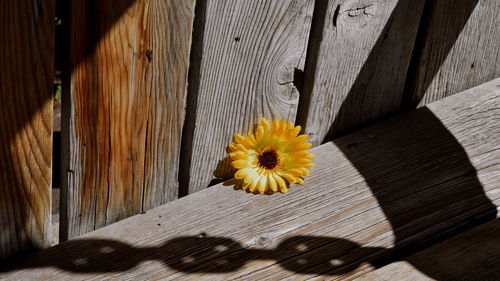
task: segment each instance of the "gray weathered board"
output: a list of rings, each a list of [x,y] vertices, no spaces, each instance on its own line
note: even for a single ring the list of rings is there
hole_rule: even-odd
[[[54,1],[16,0],[16,1],[0,1],[0,259],[34,248],[50,247],[51,237],[51,201],[52,131],[52,102],[54,71],[54,39],[55,27],[54,22],[55,12]]]
[[[202,14],[195,15],[200,22],[194,26],[199,34],[195,34],[193,50],[199,52],[197,61],[192,62],[187,121],[183,137],[183,149],[180,178],[182,194],[192,193],[208,187],[212,179],[230,177],[232,171],[228,161],[222,161],[227,156],[226,149],[235,133],[249,133],[261,117],[284,119],[294,121],[299,100],[299,93],[294,83],[294,76],[297,70],[303,71],[314,3],[313,0],[254,1],[240,0],[207,0],[203,5]]]
[[[68,20],[70,31],[70,47],[71,77],[64,95],[71,98],[64,99],[63,154],[67,156],[63,161],[61,225],[61,240],[74,237],[177,198],[178,192],[178,171],[182,129],[185,114],[189,57],[194,11],[194,1],[131,0],[121,1],[77,0],[71,2]]]
[[[399,110],[409,64],[422,11],[424,1],[402,0],[374,1],[350,1],[330,0],[328,1],[319,1],[311,37],[311,42],[307,60],[304,85],[304,96],[301,100],[297,120],[299,124],[305,125],[305,131],[314,145],[318,145],[334,136],[340,135]]]
[[[475,86],[500,76],[500,1],[494,0],[441,0],[439,1],[426,1],[426,9],[421,24],[416,50],[416,54],[412,72],[415,76],[408,93],[411,107],[421,106]]]
[[[297,280],[320,276],[334,279],[353,278],[374,270],[377,259],[391,256],[398,250],[419,249],[420,242],[428,242],[485,219],[497,217],[500,199],[500,78],[478,87],[314,148],[316,166],[303,186],[292,186],[288,193],[261,196],[234,189],[230,181],[180,199],[54,247],[0,269],[0,277],[9,280],[37,278],[50,280],[65,279],[138,279],[231,280],[282,280],[286,278]],[[420,271],[433,278],[433,265],[418,267]]]
[[[497,219],[472,229],[412,255],[408,257],[403,261],[395,262],[374,271],[370,272],[356,280],[374,281],[389,280],[409,281],[422,280],[448,280],[461,281],[480,280],[484,281],[488,280],[495,281],[500,280],[500,220]],[[418,269],[423,266],[432,269],[432,274],[426,275]]]

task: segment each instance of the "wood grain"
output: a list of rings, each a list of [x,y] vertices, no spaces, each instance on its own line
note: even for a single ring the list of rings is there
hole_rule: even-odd
[[[399,280],[403,281],[418,280],[490,280],[500,280],[500,267],[497,266],[500,262],[500,220],[494,220],[449,239],[429,248],[412,255],[407,258],[410,262],[404,261],[396,262],[376,270],[365,275],[355,280]],[[433,279],[430,278],[418,270],[422,265],[433,269]],[[449,271],[450,266],[453,266],[453,270]]]
[[[2,268],[0,277],[7,280],[28,279],[35,276],[47,279],[142,279],[229,280],[233,279],[260,280],[306,279],[312,277],[338,279],[356,277],[374,269],[373,263],[402,251],[418,250],[421,244],[459,231],[482,220],[498,216],[497,208],[500,204],[500,114],[500,78],[485,85],[443,100],[397,118],[389,120],[313,149],[317,164],[303,186],[292,186],[287,195],[258,196],[235,190],[230,182],[220,184],[75,239]],[[420,267],[420,271],[432,275],[432,268]]]
[[[194,42],[202,55],[197,57],[200,61],[193,62],[193,74],[190,79],[190,97],[191,101],[188,105],[188,113],[183,145],[186,149],[182,155],[181,170],[181,194],[191,193],[207,188],[213,178],[229,178],[232,171],[228,161],[221,161],[227,156],[226,149],[235,133],[249,133],[262,116],[294,121],[299,97],[299,93],[294,83],[294,74],[303,70],[314,0],[258,1],[219,1],[209,0],[204,4],[202,32]]]
[[[412,107],[422,106],[429,103],[470,88],[500,76],[500,1],[470,0],[460,1],[446,0],[444,1],[427,1],[425,12],[422,22],[422,28],[419,34],[413,66],[414,75],[409,77],[410,83],[407,104]]]
[[[54,69],[54,25],[55,9],[53,1],[19,0],[21,1],[1,1],[0,6],[0,152],[0,260],[11,255],[33,248],[41,248],[50,246],[51,236],[51,197],[50,192],[51,182],[52,124],[52,93]]]
[[[398,111],[400,107],[405,81],[424,1],[398,0],[382,1],[331,0],[320,1],[309,48],[305,74],[304,91],[297,118],[299,124],[303,125],[313,144],[317,145],[385,117]]]
[[[178,186],[177,176],[182,128],[187,91],[187,78],[191,32],[194,13],[194,1],[131,1],[73,1],[70,10],[70,56],[71,60],[70,101],[64,108],[67,121],[63,124],[69,133],[63,137],[66,142],[65,152],[70,156],[63,163],[64,167],[62,200],[65,204],[62,209],[61,240],[71,238],[177,198]]]

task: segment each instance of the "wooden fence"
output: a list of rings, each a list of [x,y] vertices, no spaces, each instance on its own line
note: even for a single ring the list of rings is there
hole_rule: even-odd
[[[226,158],[226,147],[234,133],[250,131],[261,116],[286,119],[301,124],[315,145],[405,110],[421,106],[500,76],[500,2],[489,0],[440,1],[388,0],[381,1],[333,0],[197,0],[72,0],[63,21],[67,29],[66,62],[63,86],[61,240],[69,239],[199,190],[230,176],[232,171]],[[3,1],[0,7],[0,92],[2,99],[0,106],[0,259],[28,249],[49,246],[51,234],[50,193],[51,175],[52,87],[54,52],[54,1],[21,0]]]

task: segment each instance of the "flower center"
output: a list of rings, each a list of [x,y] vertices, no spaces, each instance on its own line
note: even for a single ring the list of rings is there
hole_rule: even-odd
[[[279,161],[277,152],[273,150],[270,150],[265,152],[258,156],[258,162],[259,166],[265,169],[271,170],[275,168],[278,164]]]

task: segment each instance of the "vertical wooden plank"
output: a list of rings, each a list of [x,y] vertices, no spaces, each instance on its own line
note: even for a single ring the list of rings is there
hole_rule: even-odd
[[[399,110],[409,63],[423,6],[424,1],[402,0],[374,1],[342,0],[318,1],[306,68],[304,86],[304,94],[298,114],[298,123],[303,125],[313,144],[317,145],[335,136],[341,135],[395,112]]]
[[[154,20],[149,20],[147,27],[150,31],[151,52],[146,54],[152,64],[150,99],[146,152],[145,174],[144,209],[150,209],[177,198],[179,189],[178,181],[182,130],[184,125],[186,102],[188,72],[190,60],[190,52],[195,2],[201,2],[196,0],[173,1],[158,1],[151,1],[150,12],[154,11]]]
[[[235,132],[250,132],[260,117],[279,118],[294,121],[299,97],[299,93],[294,83],[294,75],[303,70],[314,0],[254,1],[222,1],[208,0],[204,5],[204,11],[196,14],[204,20],[202,25],[196,25],[202,32],[194,42],[193,50],[201,53],[194,56],[190,87],[189,115],[183,135],[183,151],[181,165],[181,193],[185,195],[208,187],[215,174],[219,177],[229,177],[231,169],[228,161],[222,161],[226,155],[226,148]]]
[[[54,1],[21,0],[17,1],[0,1],[0,181],[0,260],[25,250],[50,246],[51,238],[51,189],[52,93],[53,81],[55,13]]]
[[[500,76],[500,1],[482,0],[467,0],[461,1],[445,0],[443,1],[427,1],[425,12],[422,22],[422,30],[419,34],[417,55],[414,63],[415,70],[412,79],[407,103],[412,107],[421,106],[473,87]]]
[[[194,1],[129,0],[83,1],[72,1],[70,9],[70,19],[71,101],[64,108],[69,120],[66,124],[69,134],[65,136],[69,158],[63,161],[66,174],[63,179],[65,204],[62,211],[61,240],[71,238],[127,217],[176,198],[178,187],[177,172],[186,95],[190,40],[194,10]]]

